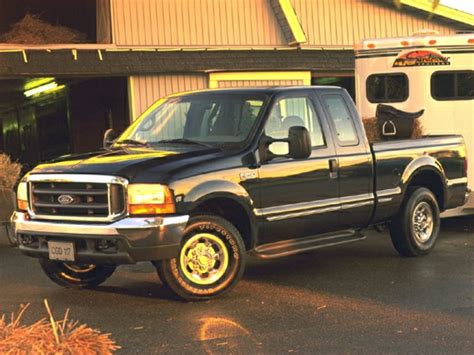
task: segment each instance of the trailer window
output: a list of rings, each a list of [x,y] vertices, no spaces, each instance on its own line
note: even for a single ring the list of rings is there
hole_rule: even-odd
[[[431,79],[431,95],[436,100],[468,100],[474,98],[474,71],[470,70],[465,71],[438,71],[432,74]]]
[[[367,98],[371,103],[390,102],[402,102],[406,100],[409,94],[408,77],[402,73],[387,73],[385,74],[373,74],[368,77],[366,83],[366,88]]]

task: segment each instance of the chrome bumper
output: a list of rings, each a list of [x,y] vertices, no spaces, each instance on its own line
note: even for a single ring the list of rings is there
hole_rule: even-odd
[[[184,224],[188,223],[189,216],[185,215],[180,216],[160,217],[136,218],[126,218],[110,224],[97,224],[65,223],[57,222],[32,220],[28,218],[26,213],[19,212],[15,212],[12,216],[11,220],[14,226],[15,233],[21,233],[54,234],[94,235],[113,236],[119,236],[126,230],[149,229],[154,229],[168,226]]]
[[[83,249],[77,248],[77,260],[95,263],[103,262],[120,264],[125,263],[132,263],[140,261],[150,261],[171,258],[177,255],[185,227],[189,219],[188,215],[160,217],[129,217],[109,224],[68,222],[32,220],[27,213],[15,212],[12,217],[12,221],[19,244],[20,249],[25,255],[40,257],[48,257],[47,241],[52,240],[65,240],[74,242],[78,245],[82,245]],[[96,244],[104,239],[114,242],[117,249],[105,251],[97,249]],[[31,242],[30,237],[34,238],[34,244],[21,242],[26,235]]]

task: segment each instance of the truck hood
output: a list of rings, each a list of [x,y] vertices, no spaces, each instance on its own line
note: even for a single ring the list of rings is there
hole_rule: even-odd
[[[39,165],[31,171],[31,174],[61,173],[70,174],[90,174],[109,175],[125,177],[131,181],[136,180],[142,174],[148,174],[152,170],[160,173],[154,177],[158,179],[171,174],[182,167],[201,162],[206,161],[222,154],[219,149],[175,146],[170,146],[163,149],[152,149],[148,148],[126,147],[120,149],[109,151],[104,150],[96,152],[78,155],[70,155],[61,157],[51,162]]]

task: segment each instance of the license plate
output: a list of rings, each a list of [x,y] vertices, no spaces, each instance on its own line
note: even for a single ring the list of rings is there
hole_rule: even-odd
[[[63,242],[50,241],[48,242],[49,258],[50,260],[71,261],[75,261],[74,243],[67,242]]]

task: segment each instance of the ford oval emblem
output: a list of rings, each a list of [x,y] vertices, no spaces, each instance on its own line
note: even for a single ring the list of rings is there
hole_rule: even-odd
[[[63,195],[65,194],[61,195],[57,198],[58,202],[62,205],[69,205],[74,202],[75,198],[73,196],[69,195]]]

